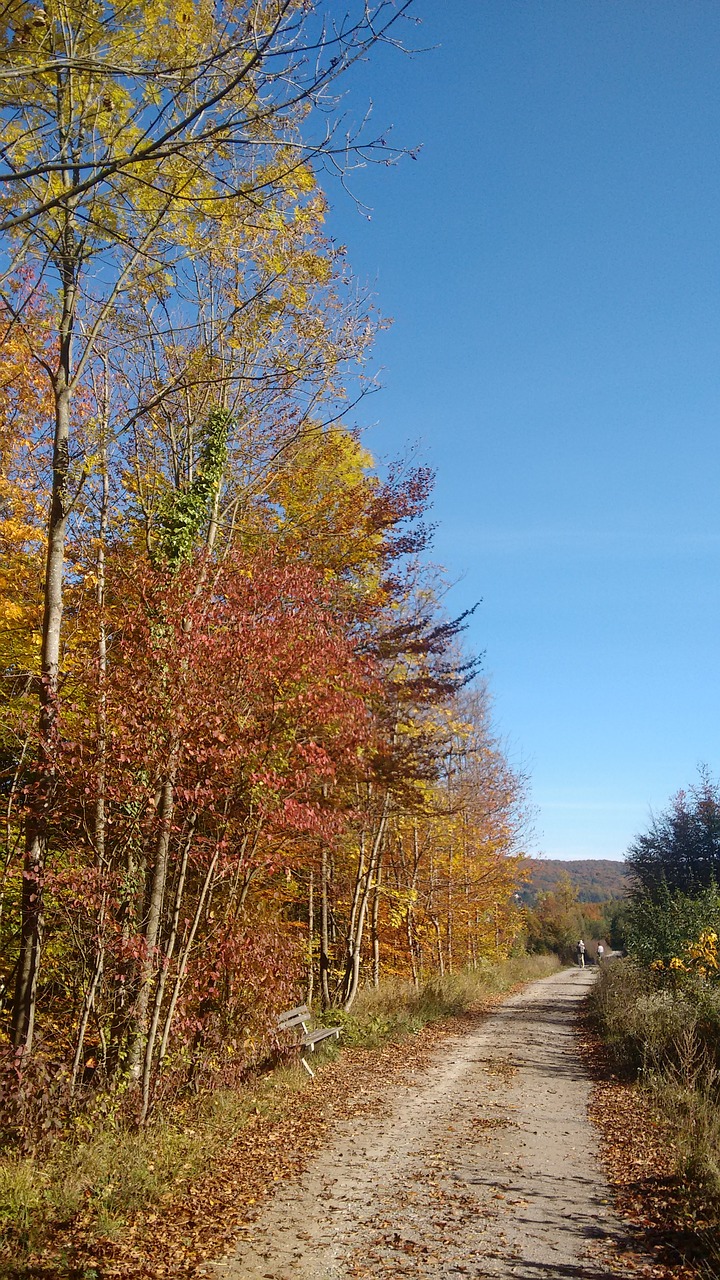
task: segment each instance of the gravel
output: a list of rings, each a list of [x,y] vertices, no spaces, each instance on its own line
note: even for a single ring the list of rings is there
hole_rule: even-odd
[[[532,984],[497,1008],[475,1031],[445,1039],[426,1068],[390,1092],[379,1089],[373,1112],[339,1123],[330,1141],[298,1179],[281,1184],[232,1254],[203,1268],[204,1274],[228,1280],[340,1280],[350,1277],[420,1277],[429,1280],[492,1277],[538,1280],[571,1277],[592,1280],[656,1274],[649,1260],[635,1248],[630,1228],[615,1216],[599,1160],[596,1134],[586,1115],[590,1087],[574,1038],[574,1014],[594,976],[591,970],[571,969]]]

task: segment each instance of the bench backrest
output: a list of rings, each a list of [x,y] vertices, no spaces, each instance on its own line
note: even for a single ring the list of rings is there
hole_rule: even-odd
[[[284,1030],[303,1025],[311,1019],[312,1015],[308,1006],[304,1005],[283,1013],[278,1018],[278,1029]]]

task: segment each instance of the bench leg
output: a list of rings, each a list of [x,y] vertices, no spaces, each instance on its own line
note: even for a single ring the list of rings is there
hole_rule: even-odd
[[[314,1070],[312,1070],[304,1056],[301,1059],[301,1061],[303,1066],[308,1073],[313,1080],[315,1076]]]

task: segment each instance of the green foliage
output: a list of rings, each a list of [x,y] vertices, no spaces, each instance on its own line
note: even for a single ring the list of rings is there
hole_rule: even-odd
[[[618,951],[626,950],[627,945],[627,939],[630,905],[626,900],[618,901],[612,900],[601,905],[605,935],[612,949]]]
[[[566,874],[558,882],[554,891],[539,893],[536,908],[526,911],[526,925],[527,947],[530,952],[539,954],[554,953],[566,961],[570,960],[577,946],[578,939],[582,936],[582,921],[578,903],[578,891]]]
[[[690,944],[696,941],[705,930],[712,929],[720,934],[720,893],[713,882],[709,887],[693,895],[671,890],[665,885],[658,887],[653,895],[634,895],[628,913],[627,936],[627,948],[630,954],[643,964],[648,965],[661,961],[666,965],[674,958],[682,957]]]
[[[644,898],[664,903],[666,892],[696,895],[720,882],[720,786],[703,770],[697,785],[677,794],[666,811],[654,818],[649,831],[636,837],[628,851],[627,860],[635,898]]]
[[[228,434],[232,423],[232,417],[227,411],[215,410],[209,416],[204,429],[199,459],[194,477],[184,487],[171,491],[164,496],[155,520],[156,540],[155,556],[157,561],[165,564],[174,572],[183,564],[190,560],[198,538],[208,518],[209,511],[221,484],[227,457]]]

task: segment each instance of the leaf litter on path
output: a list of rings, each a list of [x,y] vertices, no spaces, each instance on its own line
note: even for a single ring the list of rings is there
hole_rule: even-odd
[[[37,1258],[31,1274],[43,1280],[65,1276],[123,1280],[172,1276],[174,1280],[211,1274],[250,1277],[306,1276],[302,1258],[313,1257],[317,1242],[310,1223],[298,1221],[288,1270],[278,1270],[275,1243],[264,1227],[278,1191],[302,1185],[303,1175],[342,1130],[348,1138],[348,1164],[360,1170],[365,1157],[355,1149],[401,1091],[421,1091],[429,1068],[464,1043],[468,1070],[482,1073],[485,1091],[484,1107],[466,1106],[463,1114],[453,1114],[410,1178],[384,1202],[369,1204],[362,1241],[349,1240],[342,1257],[342,1274],[352,1277],[383,1276],[524,1275],[515,1222],[534,1210],[534,1193],[523,1179],[524,1147],[537,1139],[537,1127],[522,1113],[522,1088],[528,1087],[527,1072],[515,1050],[499,1052],[490,1039],[482,1052],[470,1047],[485,1025],[490,1004],[501,1004],[505,996],[456,1018],[426,1027],[413,1038],[375,1050],[345,1049],[336,1060],[325,1063],[304,1089],[273,1092],[274,1115],[254,1114],[219,1159],[178,1196],[133,1219],[120,1240],[95,1240],[78,1221],[63,1232],[53,1258]],[[612,1233],[586,1228],[583,1249],[596,1275],[686,1279],[693,1273],[642,1250],[643,1240],[651,1251],[658,1243],[637,1219],[632,1244],[624,1241],[614,1253]],[[353,1195],[338,1183],[337,1170],[327,1172],[317,1189],[328,1240],[353,1210]],[[498,1141],[492,1186],[468,1185],[467,1150],[470,1146],[473,1160],[483,1160]],[[209,1259],[230,1258],[244,1246],[258,1248],[260,1270],[249,1272],[208,1264]],[[558,1108],[557,1080],[547,1085],[544,1106]],[[468,1259],[463,1233],[471,1234],[476,1256]],[[56,1267],[60,1248],[69,1260],[62,1271]],[[621,1115],[617,1102],[609,1097],[606,1111]],[[613,1176],[613,1192],[622,1189]]]
[[[257,1109],[223,1153],[196,1179],[148,1211],[134,1215],[117,1238],[98,1238],[92,1225],[79,1216],[56,1232],[52,1247],[29,1258],[16,1274],[44,1280],[59,1280],[63,1277],[96,1280],[152,1280],[170,1275],[176,1280],[198,1275],[198,1267],[252,1232],[262,1205],[282,1183],[301,1174],[339,1120],[363,1119],[381,1107],[383,1094],[394,1090],[401,1081],[423,1071],[434,1050],[443,1040],[477,1026],[505,996],[490,997],[459,1016],[428,1025],[409,1038],[377,1049],[344,1048],[336,1059],[323,1062],[314,1079],[301,1088],[273,1089],[271,1117]],[[13,1268],[2,1273],[11,1280]]]
[[[702,1258],[708,1251],[707,1229],[712,1225],[690,1209],[682,1176],[678,1172],[671,1132],[668,1125],[653,1108],[650,1099],[635,1082],[620,1078],[613,1071],[609,1052],[583,1012],[579,1022],[578,1038],[585,1065],[594,1082],[588,1114],[600,1133],[602,1159],[617,1211],[636,1229],[646,1248],[656,1256],[662,1269],[657,1274],[680,1280],[715,1279],[720,1273],[716,1265]]]

